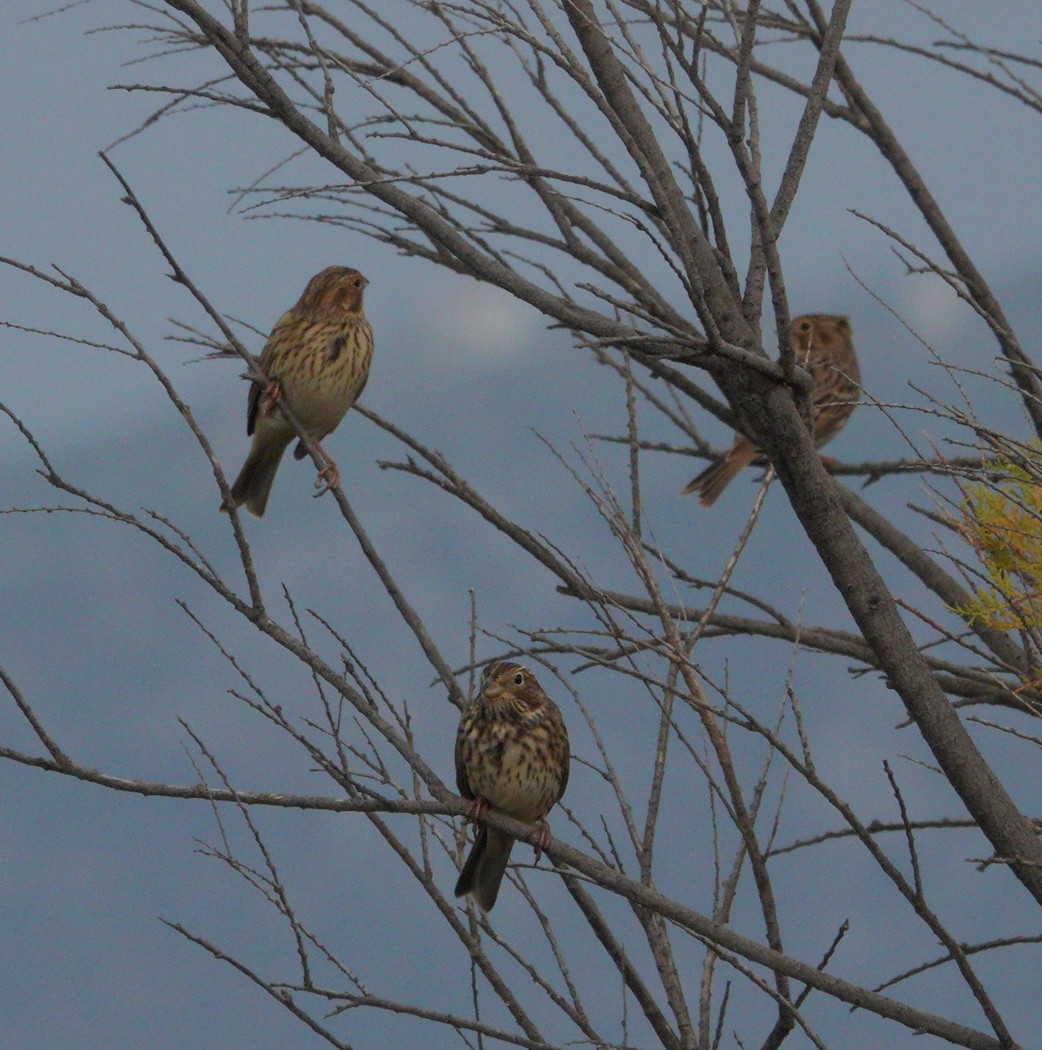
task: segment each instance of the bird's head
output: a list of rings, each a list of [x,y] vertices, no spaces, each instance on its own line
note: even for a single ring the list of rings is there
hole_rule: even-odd
[[[363,306],[363,292],[369,281],[354,268],[339,266],[329,266],[310,279],[295,308],[301,313],[324,318],[337,319],[350,314],[361,314]]]
[[[799,350],[805,352],[812,347],[819,348],[831,348],[850,339],[851,335],[851,326],[848,318],[840,315],[814,314],[799,316],[792,321],[793,345]]]
[[[531,671],[520,665],[510,662],[500,661],[488,664],[483,674],[481,688],[481,697],[484,702],[494,705],[504,704],[512,706],[522,712],[536,710],[545,703],[545,694]]]

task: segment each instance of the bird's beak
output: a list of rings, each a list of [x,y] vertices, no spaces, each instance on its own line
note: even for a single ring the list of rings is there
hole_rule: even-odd
[[[483,692],[484,699],[492,700],[502,695],[503,691],[503,687],[501,685],[494,683],[489,683],[485,688]]]

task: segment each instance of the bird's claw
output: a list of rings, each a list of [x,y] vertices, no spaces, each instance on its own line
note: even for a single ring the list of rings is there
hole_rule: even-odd
[[[466,813],[463,816],[463,820],[469,823],[473,823],[477,820],[481,820],[488,811],[488,799],[484,798],[476,798],[467,809]]]
[[[548,823],[545,819],[538,820],[539,832],[534,848],[535,854],[535,863],[538,864],[543,851],[549,844],[552,838]]]
[[[279,380],[273,378],[264,388],[262,392],[260,405],[263,415],[269,415],[272,413],[283,398],[283,390]]]
[[[464,819],[471,822],[481,819],[487,812],[489,808],[489,804],[487,800],[483,798],[477,798],[471,802]]]
[[[314,494],[314,498],[317,498],[334,488],[339,486],[340,480],[338,468],[334,462],[330,460],[318,473],[314,485],[318,491]]]
[[[544,818],[537,821],[538,834],[534,844],[535,856],[535,863],[538,864],[543,852],[552,840],[548,823]],[[464,821],[473,822],[482,820],[490,808],[489,802],[483,798],[478,798],[472,801],[464,817]]]

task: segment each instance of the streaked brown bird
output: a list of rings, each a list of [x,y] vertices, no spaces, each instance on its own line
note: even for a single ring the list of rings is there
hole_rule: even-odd
[[[469,815],[476,818],[489,807],[527,823],[541,822],[542,828],[535,859],[551,838],[545,816],[563,796],[569,776],[569,746],[567,732],[560,711],[527,668],[510,662],[494,662],[485,669],[479,694],[462,712],[454,751],[459,794],[473,801]],[[499,830],[480,823],[476,828],[474,844],[461,871],[455,890],[455,896],[471,895],[484,912],[493,909],[515,840]]]
[[[855,408],[861,393],[860,373],[852,340],[849,319],[842,316],[815,314],[796,317],[791,326],[794,351],[799,363],[809,371],[813,380],[814,438],[819,447],[831,440],[842,428]],[[698,493],[700,506],[710,507],[734,477],[762,453],[747,437],[736,433],[732,447],[682,489],[682,494]]]
[[[368,282],[356,269],[332,265],[311,278],[299,300],[273,327],[258,362],[269,383],[252,383],[248,397],[247,434],[254,437],[246,462],[231,488],[232,504],[245,507],[255,516],[262,517],[282,455],[296,433],[277,406],[284,402],[310,435],[325,463],[315,484],[319,495],[340,482],[337,466],[319,442],[336,428],[366,386],[373,349],[372,330],[363,313],[363,292]],[[300,441],[293,454],[299,460],[308,453]]]

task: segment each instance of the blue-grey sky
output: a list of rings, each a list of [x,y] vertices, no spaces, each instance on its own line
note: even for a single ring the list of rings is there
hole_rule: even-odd
[[[223,312],[266,331],[317,269],[334,261],[359,267],[371,280],[366,306],[378,340],[366,404],[449,456],[461,473],[517,520],[563,544],[605,587],[634,587],[596,515],[534,431],[566,451],[587,432],[622,431],[625,410],[617,386],[563,335],[502,293],[397,254],[350,231],[273,219],[247,221],[228,196],[294,148],[281,128],[244,112],[204,110],[171,119],[112,153],[190,276]],[[319,1041],[247,982],[157,921],[178,921],[272,975],[291,973],[292,944],[269,910],[222,866],[194,851],[219,833],[203,804],[139,799],[0,762],[0,1024],[6,1048],[317,1046]],[[307,676],[238,623],[189,573],[141,537],[96,518],[37,514],[0,516],[0,660],[64,748],[79,761],[128,778],[194,782],[181,718],[193,726],[240,788],[279,791],[329,790],[283,738],[227,694],[236,676],[174,602],[184,600],[245,660],[277,700],[300,716],[316,710]],[[0,6],[3,192],[0,254],[77,277],[110,306],[167,369],[231,472],[245,454],[244,389],[234,363],[188,363],[198,353],[170,339],[173,319],[203,326],[202,313],[176,285],[96,152],[139,124],[157,101],[108,86],[136,82],[190,83],[209,65],[197,55],[127,66],[148,51],[135,31],[87,32],[143,17],[135,4],[109,0],[38,20],[51,0],[8,0]],[[907,277],[882,236],[846,211],[855,207],[917,239],[924,231],[884,164],[846,129],[824,122],[781,248],[793,308],[851,315],[869,396],[885,404],[916,401],[909,379],[949,399],[953,390],[916,341],[846,272],[844,260],[950,362],[993,372],[994,343],[938,281]],[[176,521],[236,580],[234,551],[208,464],[145,369],[109,352],[0,328],[0,398],[28,424],[67,479],[129,509],[152,508]],[[1038,343],[1041,137],[1038,114],[951,73],[867,44],[851,51],[857,69],[1006,305],[1029,351]],[[422,482],[376,466],[402,453],[386,434],[352,414],[330,441],[350,499],[452,664],[466,661],[471,589],[484,626],[502,633],[582,621],[545,571],[532,567],[482,522]],[[467,1009],[467,962],[388,849],[362,819],[264,812],[257,817],[301,912],[381,996],[413,992],[429,1008]],[[391,696],[407,700],[429,761],[451,783],[455,714],[328,499],[310,500],[311,466],[284,464],[265,520],[246,523],[260,577],[273,597],[282,583],[350,638]],[[928,759],[894,696],[872,677],[849,678],[843,662],[802,654],[794,670],[821,766],[866,817],[896,815],[880,761],[891,758],[919,817],[963,814],[943,780],[909,759]],[[780,901],[793,954],[816,961],[844,917],[855,916],[836,971],[868,983],[937,953],[922,931],[895,948],[895,930],[907,931],[906,908],[852,848],[832,846],[795,882],[778,861]],[[744,476],[710,514],[676,495],[698,466],[688,457],[643,457],[648,527],[694,573],[717,576],[755,489]],[[982,838],[944,833],[922,843],[929,890],[960,939],[1036,931],[1037,919],[1012,878],[951,861],[986,851]],[[779,492],[775,490],[734,580],[814,623],[848,623]],[[708,643],[699,659],[764,718],[779,704],[791,654],[781,645]],[[103,341],[112,335],[89,308],[7,268],[0,271],[1,320]],[[703,912],[711,908],[704,790],[693,809],[675,802],[658,882]],[[640,798],[651,759],[632,744],[649,713],[612,678],[580,680],[584,698],[608,727],[617,762]],[[1037,4],[946,1],[943,13],[968,34],[999,48],[1037,47],[1042,21]],[[7,509],[59,503],[17,431],[0,417],[0,505]],[[1037,958],[1024,954],[980,961],[981,972],[1025,1040],[1039,998]],[[864,406],[830,451],[843,459],[903,456],[906,445],[883,412]],[[450,1034],[376,1016],[341,1021],[341,1037],[356,1046],[455,1045]],[[979,740],[1026,811],[1039,814],[1038,780],[1029,750],[982,732]],[[940,34],[904,3],[854,4],[850,29],[930,41]],[[931,532],[901,508],[930,498],[917,481],[883,481],[869,494],[931,545]],[[608,802],[596,775],[577,767],[566,802],[592,826]],[[981,415],[1020,432],[1016,406],[993,385],[975,384]],[[810,799],[783,820],[783,839],[838,824]],[[12,702],[0,697],[0,745],[38,750]],[[928,1009],[946,1011],[950,987],[931,976],[897,993]],[[845,1022],[846,1046],[878,1045],[880,1026],[856,1013]],[[508,888],[495,917],[524,940],[527,913]],[[547,874],[531,880],[550,907],[569,915],[562,888]],[[594,757],[577,712],[561,696],[577,756]],[[923,592],[882,557],[895,591],[914,603]],[[618,995],[587,988],[607,1031]],[[929,416],[901,417],[915,437],[943,432]],[[597,448],[616,484],[624,485],[620,454]],[[582,841],[559,813],[553,829],[577,847]],[[789,125],[769,126],[767,143],[783,143]],[[752,935],[760,934],[745,900],[739,913]],[[412,817],[391,822],[410,841]],[[405,20],[411,5],[389,0]]]

